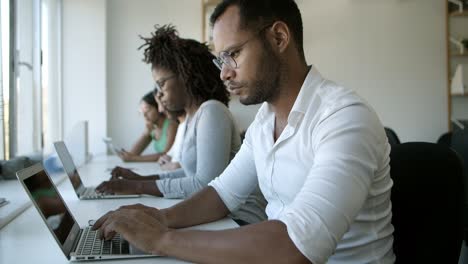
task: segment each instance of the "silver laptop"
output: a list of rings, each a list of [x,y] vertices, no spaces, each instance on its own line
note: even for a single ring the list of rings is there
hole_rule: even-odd
[[[73,261],[130,258],[153,257],[155,255],[146,254],[133,247],[118,234],[111,240],[107,241],[99,239],[98,231],[92,231],[90,226],[80,228],[77,222],[64,202],[52,180],[44,169],[42,164],[39,163],[30,167],[17,172],[17,176],[49,230],[67,258]]]
[[[63,141],[54,142],[54,146],[63,166],[64,169],[68,176],[77,195],[80,200],[104,199],[127,198],[136,198],[142,196],[137,194],[109,194],[97,193],[95,189],[97,187],[85,187],[82,182],[81,178],[73,161],[72,157]]]

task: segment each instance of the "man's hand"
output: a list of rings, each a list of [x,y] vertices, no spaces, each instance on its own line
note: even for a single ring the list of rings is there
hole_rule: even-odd
[[[144,177],[136,173],[129,169],[116,166],[111,172],[111,180],[114,179],[118,179],[137,180],[141,180],[145,179]]]
[[[140,192],[141,186],[139,185],[143,184],[143,182],[131,180],[121,179],[115,179],[117,180],[112,180],[103,182],[98,186],[96,188],[96,192],[100,193],[117,194],[139,194]]]
[[[142,204],[133,204],[135,205],[130,205],[122,206],[118,209],[126,209],[139,210],[144,212],[153,217],[162,224],[167,227],[168,227],[168,222],[167,217],[164,213],[163,211],[153,207],[146,206]]]
[[[109,240],[117,233],[121,234],[128,242],[143,251],[153,254],[161,255],[161,242],[164,236],[169,232],[169,228],[164,225],[160,222],[150,213],[146,210],[138,209],[133,209],[121,208],[117,210],[109,212],[98,220],[93,227],[94,230],[99,229],[102,238]]]

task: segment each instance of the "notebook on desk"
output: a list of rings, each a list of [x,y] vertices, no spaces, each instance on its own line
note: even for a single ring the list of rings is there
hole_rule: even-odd
[[[73,216],[41,163],[39,163],[30,167],[17,172],[17,176],[48,229],[67,258],[72,261],[132,258],[154,257],[154,255],[140,253],[142,252],[134,248],[118,234],[111,240],[107,241],[99,239],[98,232],[91,230],[91,226],[81,228]]]
[[[140,195],[134,194],[107,194],[97,193],[95,189],[97,187],[85,187],[82,182],[81,178],[75,165],[73,161],[72,157],[63,141],[54,142],[54,146],[65,171],[69,178],[71,182],[76,194],[80,200],[104,199],[127,198],[135,198],[140,197]]]

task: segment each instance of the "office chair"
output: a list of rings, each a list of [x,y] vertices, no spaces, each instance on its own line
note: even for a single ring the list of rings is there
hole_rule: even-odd
[[[468,190],[468,129],[464,129],[462,130],[457,130],[452,133],[451,142],[451,146],[454,151],[458,153],[461,158],[464,165],[464,176],[463,178],[464,182],[465,190]],[[468,196],[468,192],[465,192],[464,203],[465,211],[465,215],[468,216]],[[465,241],[468,242],[468,217],[465,220],[464,228],[465,230]]]
[[[389,143],[392,147],[398,144],[400,144],[400,141],[397,135],[391,128],[385,127],[384,127]]]
[[[452,136],[452,132],[448,132],[443,134],[442,134],[437,141],[438,144],[443,144],[447,146],[451,146]]]
[[[463,236],[463,214],[464,188],[462,176],[463,165],[458,155],[447,146],[432,143],[416,142],[410,142],[393,146],[390,155],[391,176],[394,183],[391,194],[392,208],[392,223],[395,229],[393,250],[396,256],[397,263],[458,263]]]
[[[439,144],[443,144],[449,146],[458,153],[461,158],[465,168],[464,173],[464,178],[465,190],[468,190],[468,130],[464,129],[465,130],[459,130],[452,132],[447,132],[440,136],[437,142]],[[465,198],[464,202],[465,210],[465,215],[468,216],[468,191],[465,191]],[[465,217],[465,222],[464,226],[465,232],[465,241],[468,242],[468,217]]]

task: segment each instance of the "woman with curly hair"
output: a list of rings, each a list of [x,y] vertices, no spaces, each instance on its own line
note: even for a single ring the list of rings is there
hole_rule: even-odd
[[[117,167],[112,172],[113,179],[100,185],[97,191],[108,192],[147,194],[169,198],[186,198],[208,186],[211,181],[222,173],[239,149],[241,144],[239,131],[228,108],[229,94],[219,77],[220,71],[212,62],[215,56],[211,54],[207,46],[194,40],[180,38],[175,28],[171,25],[161,26],[155,26],[155,30],[149,38],[141,38],[146,42],[139,48],[144,48],[144,62],[151,64],[152,75],[155,81],[155,95],[165,108],[169,111],[177,111],[184,110],[186,114],[186,120],[184,125],[178,127],[185,130],[180,160],[181,168],[173,171],[149,176],[141,176],[128,169]],[[266,202],[258,187],[252,186],[253,191],[245,204],[232,214],[232,218],[241,224],[260,222],[266,219],[265,210]]]

